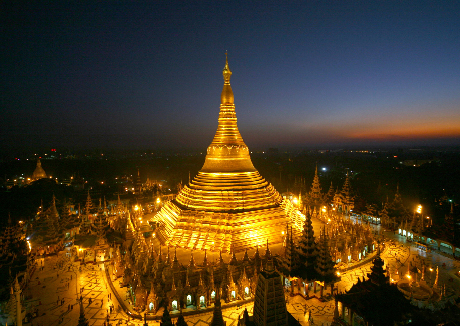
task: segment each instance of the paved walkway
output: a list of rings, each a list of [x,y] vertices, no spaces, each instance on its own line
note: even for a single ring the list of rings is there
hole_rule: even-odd
[[[32,319],[29,325],[50,325],[54,326],[61,325],[73,326],[77,324],[80,311],[78,298],[82,297],[85,314],[91,325],[103,325],[111,306],[113,302],[108,300],[108,292],[103,273],[98,265],[91,263],[82,266],[79,262],[71,262],[69,257],[62,251],[58,256],[51,256],[37,260],[37,268],[28,287],[25,292],[26,297],[31,297],[25,302],[31,312],[37,309],[38,317]],[[110,315],[111,320],[126,319],[124,314],[113,311]]]
[[[51,256],[37,260],[37,268],[28,287],[24,292],[26,299],[25,303],[29,311],[37,311],[39,315],[26,325],[43,326],[78,325],[79,307],[77,299],[82,296],[86,317],[91,325],[102,326],[107,319],[107,314],[112,325],[119,323],[140,326],[144,322],[140,320],[128,320],[128,316],[121,310],[120,305],[112,292],[112,301],[108,300],[111,290],[107,283],[103,264],[88,263],[84,265],[79,262],[72,262],[65,252],[61,252],[58,256]],[[424,262],[427,267],[425,279],[430,285],[434,282],[436,266],[439,266],[439,285],[446,285],[446,297],[455,297],[459,295],[460,289],[460,280],[455,274],[460,268],[460,262],[434,252],[426,252],[416,248],[412,243],[406,242],[404,237],[385,231],[386,250],[382,254],[382,258],[385,262],[385,267],[390,269],[391,277],[396,281],[407,272],[408,262],[420,268]],[[330,300],[322,302],[316,298],[305,299],[299,295],[292,297],[286,294],[287,309],[303,325],[310,325],[305,321],[310,313],[316,325],[327,325],[332,322],[334,307],[334,301],[330,295],[330,288],[324,291]],[[341,274],[341,281],[336,284],[340,292],[348,290],[359,278],[367,277],[373,262],[369,261],[361,266]],[[223,309],[223,316],[228,326],[236,325],[245,308],[252,314],[253,302],[239,306]],[[184,317],[189,326],[210,325],[212,317],[212,310],[198,315]],[[130,310],[133,310],[126,298],[126,289],[119,286],[118,282],[114,282],[115,289]],[[160,321],[147,321],[151,325],[157,325]],[[110,305],[114,308],[110,314]],[[434,272],[429,272],[430,266]]]

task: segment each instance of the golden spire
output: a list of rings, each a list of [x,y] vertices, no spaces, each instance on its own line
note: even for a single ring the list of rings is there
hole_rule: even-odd
[[[221,98],[221,102],[217,130],[213,140],[211,144],[208,148],[205,163],[201,171],[204,172],[251,172],[256,171],[251,161],[248,148],[244,142],[238,130],[234,101],[233,91],[230,85],[230,77],[232,73],[229,68],[228,63],[228,58],[226,53],[226,63],[223,70],[224,82]]]
[[[229,68],[228,61],[228,57],[226,52],[226,63],[223,70],[224,85],[223,88],[221,95],[221,105],[233,105],[234,103],[234,97],[232,89],[230,85],[230,78],[232,74],[232,73]]]
[[[223,72],[224,84],[229,85],[230,83],[230,78],[232,74],[232,73],[229,68],[228,64],[228,60],[227,51],[226,54],[226,63],[224,67]]]

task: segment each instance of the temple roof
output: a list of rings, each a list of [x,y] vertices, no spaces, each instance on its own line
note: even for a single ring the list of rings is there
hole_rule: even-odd
[[[372,272],[368,274],[369,279],[361,281],[358,277],[358,282],[353,285],[348,292],[336,296],[338,300],[351,309],[369,323],[373,325],[392,325],[396,322],[401,321],[404,317],[404,315],[411,312],[412,308],[408,300],[405,298],[403,293],[398,290],[397,286],[389,283],[389,279],[384,274],[385,270],[383,268],[384,263],[380,256],[380,251],[378,246],[377,256],[373,261]]]

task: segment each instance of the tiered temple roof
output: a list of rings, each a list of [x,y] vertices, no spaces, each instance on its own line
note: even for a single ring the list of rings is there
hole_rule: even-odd
[[[361,281],[358,277],[358,282],[352,286],[350,290],[345,293],[336,295],[336,300],[341,302],[343,309],[350,309],[351,312],[346,317],[344,313],[339,313],[336,304],[336,310],[333,325],[343,325],[343,320],[349,322],[349,318],[355,314],[362,318],[365,324],[374,325],[394,325],[399,322],[406,320],[408,314],[413,311],[409,302],[404,296],[404,294],[397,289],[396,285],[390,284],[389,279],[385,274],[383,267],[384,263],[380,256],[379,250],[377,256],[374,260],[371,268],[372,272],[368,274],[369,279]]]

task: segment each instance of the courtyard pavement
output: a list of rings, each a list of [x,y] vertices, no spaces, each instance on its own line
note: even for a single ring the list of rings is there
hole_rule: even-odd
[[[78,298],[82,297],[85,315],[91,325],[104,325],[109,314],[109,321],[110,325],[121,324],[135,326],[144,324],[142,320],[128,320],[128,316],[120,307],[113,294],[110,301],[111,288],[108,286],[103,263],[97,264],[93,262],[93,257],[86,257],[91,263],[83,264],[79,261],[73,263],[66,252],[60,252],[58,256],[53,256],[37,259],[37,268],[28,287],[24,290],[25,302],[28,312],[37,311],[38,317],[32,319],[26,326],[58,326],[62,325],[71,326],[77,325],[80,311]],[[407,242],[404,237],[388,232],[383,232],[387,248],[380,254],[385,262],[385,267],[390,269],[391,277],[396,281],[407,272],[409,262],[421,269],[424,263],[426,267],[425,281],[430,284],[434,283],[436,267],[439,267],[439,286],[446,285],[446,297],[455,297],[459,295],[460,289],[460,280],[455,274],[460,268],[460,262],[435,252],[427,252],[416,248],[413,243]],[[286,293],[287,309],[303,325],[311,325],[306,321],[310,313],[314,321],[314,325],[329,325],[332,321],[334,310],[334,303],[329,287],[324,292],[327,301],[321,301],[314,297],[307,300],[298,295],[292,297]],[[340,291],[348,291],[358,278],[367,277],[373,262],[369,262],[341,274],[341,279],[335,286]],[[237,325],[238,317],[242,315],[245,307],[252,316],[253,302],[235,307],[223,309],[223,316],[228,326]],[[194,326],[209,325],[212,319],[212,311],[197,315],[185,316],[186,323]],[[126,298],[126,288],[121,288],[116,280],[113,285],[128,308],[133,310]],[[148,325],[157,325],[160,321],[148,321]],[[216,254],[212,254],[208,259],[217,259]],[[260,254],[264,254],[265,248],[260,248]],[[230,255],[224,255],[225,261],[229,259]],[[177,315],[172,315],[172,320],[176,321]],[[273,248],[272,252],[276,252],[280,248]],[[202,262],[195,256],[196,263]],[[434,272],[428,272],[431,266]],[[188,257],[184,254],[183,260]]]

